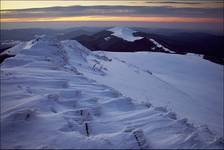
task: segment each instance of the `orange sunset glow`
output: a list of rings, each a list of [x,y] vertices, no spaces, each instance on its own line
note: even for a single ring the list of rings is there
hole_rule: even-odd
[[[17,9],[36,8],[42,8],[58,6],[69,6],[73,5],[90,6],[94,6],[96,5],[101,6],[99,5],[103,6],[107,5],[112,6],[120,5],[125,6],[166,6],[179,7],[198,8],[205,8],[203,7],[210,8],[224,7],[218,3],[215,3],[211,1],[207,1],[206,3],[195,3],[193,6],[190,2],[189,4],[185,3],[186,4],[178,3],[171,3],[173,2],[167,3],[160,3],[160,1],[155,1],[151,0],[146,1],[142,0],[137,1],[129,0],[121,1],[123,0],[107,1],[98,1],[92,0],[88,1],[81,1],[77,0],[73,1],[70,0],[66,1],[58,1],[50,0],[42,1],[44,0],[32,1],[25,1],[21,0],[17,1],[10,0],[1,0],[1,10],[6,10],[11,9],[9,10]]]
[[[161,26],[171,27],[164,24],[174,23],[173,24],[179,23],[186,24],[193,24],[198,27],[202,25],[206,28],[217,30],[221,29],[223,25],[223,2],[219,1],[214,2],[210,0],[203,1],[195,0],[196,1],[190,0],[183,1],[175,0],[171,1],[167,0],[160,1],[150,0],[142,0],[136,1],[132,0],[110,1],[99,0],[75,1],[55,1],[51,0],[25,1],[24,0],[18,1],[1,0],[1,19],[0,17],[1,25],[7,28],[8,24],[13,26],[17,26],[17,23],[25,23],[29,26],[29,23],[35,23],[37,26],[30,26],[31,27],[43,27],[48,24],[54,23],[53,27],[60,26],[59,24],[63,22],[71,23],[76,22],[92,22],[96,24],[102,22],[106,23],[109,22],[114,22],[114,24],[121,23],[125,23],[125,25],[130,26],[139,23],[143,26],[148,26],[145,24],[156,23]]]
[[[0,18],[1,22],[40,22],[63,21],[63,22],[66,21],[70,22],[75,21],[116,21],[135,22],[204,22],[217,23],[222,22],[222,19],[212,18],[194,18],[170,17],[154,17],[130,16],[81,16],[77,17],[61,17],[35,18]]]

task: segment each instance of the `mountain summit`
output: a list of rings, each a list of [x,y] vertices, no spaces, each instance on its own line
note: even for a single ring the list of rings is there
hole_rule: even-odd
[[[142,39],[143,37],[134,36],[133,33],[135,33],[138,31],[135,31],[127,27],[115,27],[107,30],[113,32],[112,36],[113,35],[123,39],[124,40],[131,42]]]
[[[126,27],[116,27],[108,29],[107,29],[92,35],[82,35],[75,38],[74,39],[78,41],[85,46],[90,49],[94,51],[100,50],[118,52],[125,52],[146,51],[153,51],[158,52],[173,53],[172,51],[160,44],[147,34],[142,32],[136,31],[130,28]]]

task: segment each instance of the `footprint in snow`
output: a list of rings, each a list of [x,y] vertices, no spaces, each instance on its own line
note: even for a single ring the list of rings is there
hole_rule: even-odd
[[[177,117],[176,113],[172,112],[168,112],[167,114],[167,118],[168,117],[171,119],[176,120],[177,118]]]
[[[58,101],[59,99],[59,95],[57,94],[48,94],[47,98],[49,99],[47,100],[51,100]]]
[[[8,118],[13,121],[29,121],[34,118],[37,114],[36,115],[36,110],[30,109],[24,109],[26,110],[22,110],[12,113],[14,114],[9,115],[9,116]]]
[[[139,129],[134,131],[133,130],[133,134],[140,149],[149,149],[149,146],[146,140],[145,136],[143,132],[143,130]]]
[[[168,112],[167,108],[165,107],[155,107],[154,110],[162,112]]]

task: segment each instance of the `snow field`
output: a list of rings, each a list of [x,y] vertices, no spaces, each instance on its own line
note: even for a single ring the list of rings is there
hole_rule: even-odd
[[[149,148],[223,148],[222,140],[219,139],[205,126],[196,127],[185,119],[179,118],[175,113],[168,110],[164,107],[155,107],[148,101],[142,101],[125,96],[116,88],[103,84],[95,80],[95,76],[103,77],[115,75],[108,73],[112,71],[107,65],[103,65],[102,62],[115,62],[104,56],[97,55],[91,52],[76,41],[66,41],[60,42],[53,38],[43,37],[33,46],[28,49],[21,50],[15,57],[6,59],[1,66],[1,138],[2,148],[53,148],[57,149],[64,148],[110,148],[140,149]],[[144,72],[149,76],[151,72]],[[125,69],[125,63],[124,66],[120,69]],[[93,66],[98,62],[98,66]]]

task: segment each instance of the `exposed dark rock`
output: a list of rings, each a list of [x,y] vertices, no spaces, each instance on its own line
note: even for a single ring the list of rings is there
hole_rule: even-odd
[[[12,57],[16,56],[15,55],[3,54],[1,54],[0,57],[0,64],[6,59]]]

